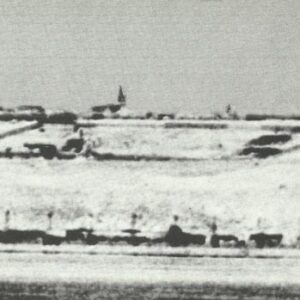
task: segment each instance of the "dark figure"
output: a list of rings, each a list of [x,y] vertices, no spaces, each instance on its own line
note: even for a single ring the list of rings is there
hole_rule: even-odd
[[[210,227],[211,227],[211,231],[213,235],[216,234],[217,230],[217,224],[216,219],[214,216],[212,223]]]
[[[238,238],[236,236],[232,235],[223,235],[213,234],[211,238],[211,239],[210,243],[213,248],[217,248],[220,247],[220,243],[221,241],[226,242],[234,242],[236,246],[238,243]]]
[[[73,132],[77,132],[79,130],[80,126],[78,124],[74,124],[73,128]]]
[[[251,240],[255,241],[256,247],[258,248],[271,247],[275,247],[280,245],[282,241],[283,237],[283,235],[281,234],[272,234],[258,233],[256,234],[251,234],[249,238]]]
[[[48,216],[48,223],[49,221],[48,226],[48,231],[51,231],[52,229],[52,221],[54,213],[51,211],[50,211],[47,216]]]
[[[9,159],[13,158],[12,148],[11,147],[7,147],[5,150],[5,157],[7,158],[11,158]]]
[[[5,213],[5,224],[4,229],[7,230],[9,229],[10,217],[10,210],[6,210]]]
[[[82,138],[71,138],[73,139],[68,139],[66,143],[62,148],[62,151],[70,151],[74,150],[76,153],[80,153],[82,151],[84,144],[84,139]]]
[[[138,216],[136,213],[133,213],[131,216],[131,227],[134,228],[135,228],[137,222]]]
[[[230,104],[228,104],[225,108],[225,110],[227,114],[231,114],[232,112],[232,108]]]

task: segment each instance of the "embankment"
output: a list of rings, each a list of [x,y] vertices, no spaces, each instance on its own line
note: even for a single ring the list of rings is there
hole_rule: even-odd
[[[4,126],[6,127],[0,125],[1,129],[2,129],[0,132],[0,139],[4,139],[4,138],[19,134],[20,134],[26,131],[38,128],[40,127],[40,123],[39,123],[35,121],[31,122],[18,122],[10,124],[8,125],[10,126]]]

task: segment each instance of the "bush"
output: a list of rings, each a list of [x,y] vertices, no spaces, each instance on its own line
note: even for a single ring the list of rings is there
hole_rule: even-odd
[[[75,123],[77,119],[78,118],[76,114],[71,112],[62,112],[60,113],[55,113],[47,116],[46,120],[44,120],[48,123],[57,124],[75,124]]]

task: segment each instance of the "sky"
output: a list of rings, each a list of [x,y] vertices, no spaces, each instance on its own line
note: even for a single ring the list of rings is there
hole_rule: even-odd
[[[206,114],[223,111],[225,106],[230,103],[241,114],[254,112],[263,113],[300,113],[300,0],[140,0],[25,0],[0,0],[0,106],[9,107],[24,104],[42,105],[49,108],[62,108],[86,112],[93,105],[116,102],[119,84],[123,86],[128,98],[128,107],[134,110]]]

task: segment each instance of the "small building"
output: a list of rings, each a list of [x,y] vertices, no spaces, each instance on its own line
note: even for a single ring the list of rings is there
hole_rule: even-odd
[[[107,115],[109,111],[112,114],[119,112],[121,109],[122,108],[126,106],[126,96],[123,91],[122,87],[120,85],[119,89],[118,98],[118,103],[116,104],[107,104],[103,105],[95,106],[92,107],[92,111],[95,113]]]
[[[22,105],[17,107],[17,111],[27,112],[36,113],[45,113],[45,109],[41,106],[35,105]]]

